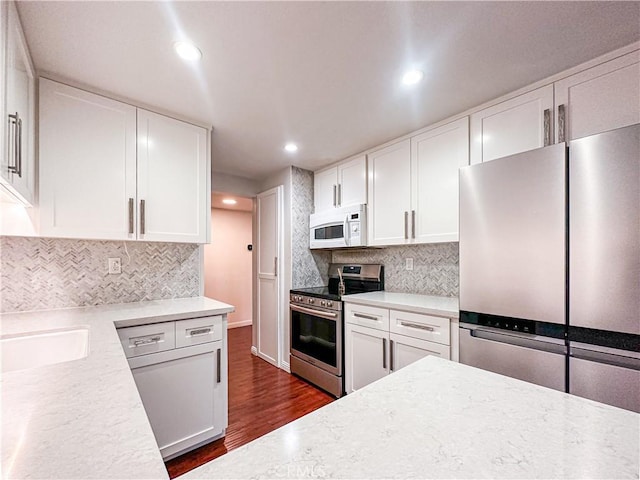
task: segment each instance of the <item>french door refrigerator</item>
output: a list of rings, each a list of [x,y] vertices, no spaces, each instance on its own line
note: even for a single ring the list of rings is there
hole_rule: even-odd
[[[464,363],[620,407],[640,412],[640,124],[544,148],[460,169],[460,360]]]

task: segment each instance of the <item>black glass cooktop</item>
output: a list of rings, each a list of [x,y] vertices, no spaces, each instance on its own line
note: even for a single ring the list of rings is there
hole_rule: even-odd
[[[340,301],[340,296],[336,293],[330,292],[329,286],[325,286],[321,287],[314,287],[293,289],[289,291],[292,294],[304,295],[319,298],[331,300],[336,301]]]

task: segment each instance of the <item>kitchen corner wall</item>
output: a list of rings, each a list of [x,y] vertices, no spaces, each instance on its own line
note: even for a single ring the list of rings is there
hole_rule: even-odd
[[[292,233],[291,237],[292,267],[292,288],[298,288],[324,286],[328,284],[328,270],[331,259],[331,251],[309,250],[309,215],[314,211],[314,181],[313,172],[292,166],[292,186],[291,197]]]
[[[428,244],[386,247],[381,249],[371,248],[360,250],[333,250],[332,263],[376,263],[383,264],[385,268],[385,290],[391,292],[414,293],[439,296],[458,297],[459,293],[459,266],[458,243],[441,243],[437,244]],[[411,272],[405,269],[405,258],[414,258],[414,268]]]
[[[97,241],[2,236],[0,240],[0,312],[10,312],[130,302],[171,298],[198,296],[200,292],[200,260],[198,245],[189,244],[142,242]],[[107,257],[120,257],[122,261],[122,275],[107,275]]]

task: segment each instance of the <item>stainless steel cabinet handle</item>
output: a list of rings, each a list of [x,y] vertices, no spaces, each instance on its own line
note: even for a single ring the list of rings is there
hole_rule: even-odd
[[[342,188],[341,184],[338,184],[337,189],[338,187],[338,198],[337,202],[338,206],[341,206],[342,202],[342,195],[341,188]]]
[[[337,187],[334,183],[333,188],[333,204],[335,208],[337,205]]]
[[[416,214],[415,210],[413,210],[411,211],[412,219],[411,217],[412,233],[412,238],[415,239],[416,237],[415,231],[416,229]]]
[[[390,340],[390,346],[389,350],[390,354],[390,370],[393,371],[394,369],[394,341],[392,340]]]
[[[404,238],[406,239],[410,238],[408,236],[408,211],[405,211],[404,214]]]
[[[157,335],[156,336],[146,337],[141,338],[133,339],[133,346],[136,347],[140,346],[153,344],[158,343],[161,341],[161,336]]]
[[[218,348],[216,354],[217,362],[216,360],[217,366],[217,383],[221,383],[221,350],[222,349]]]
[[[562,104],[558,106],[558,143],[566,142],[566,105]]]
[[[375,321],[379,320],[378,319],[377,317],[363,314],[357,313],[353,313],[353,316],[359,318]]]
[[[383,353],[383,368],[385,369],[387,368],[387,364],[386,345],[386,339],[384,338],[382,339]]]
[[[133,234],[134,232],[134,200],[133,198],[129,198],[128,202],[129,224],[129,234]]]
[[[212,329],[211,327],[208,327],[204,328],[195,328],[187,331],[188,336],[194,337],[195,336],[199,336],[206,335],[210,333],[211,333]]]
[[[432,327],[416,323],[410,322],[401,321],[400,324],[405,327],[414,328],[429,331],[434,331],[434,328]]]
[[[274,276],[278,276],[278,257],[274,257]]]
[[[14,114],[8,114],[8,141],[7,145],[8,163],[8,171],[14,173],[18,173],[18,118],[19,120],[18,111]]]
[[[144,235],[145,233],[145,200],[140,200],[140,234]]]
[[[17,151],[17,173],[18,177],[22,178],[22,127],[23,123],[21,117],[20,119],[18,115],[18,123],[17,128],[18,126]]]
[[[551,145],[551,113],[550,109],[545,109],[543,113],[544,141],[544,146],[548,146]]]

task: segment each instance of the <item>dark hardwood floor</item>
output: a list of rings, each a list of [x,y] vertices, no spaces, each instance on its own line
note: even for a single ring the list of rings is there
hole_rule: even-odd
[[[251,354],[251,326],[228,330],[229,369],[228,373],[229,383],[228,389],[229,395],[229,423],[225,437],[167,462],[166,466],[170,477],[174,478],[196,467],[220,456],[323,406],[333,401],[333,397],[297,378],[275,367]]]

